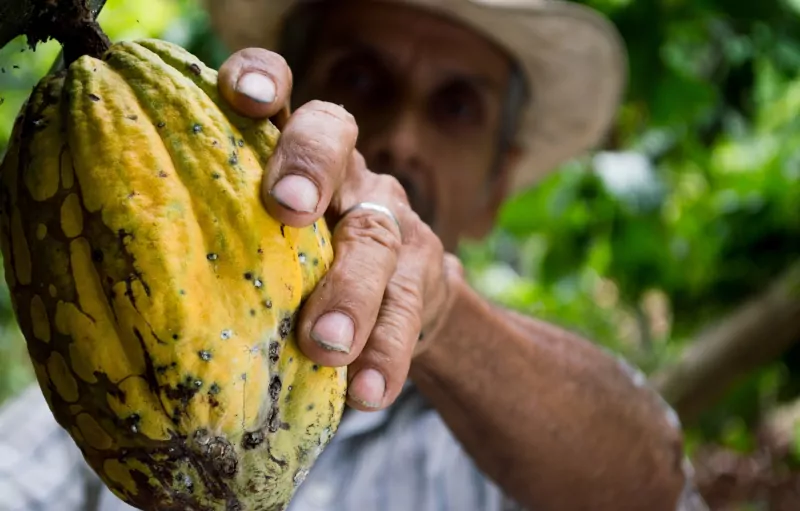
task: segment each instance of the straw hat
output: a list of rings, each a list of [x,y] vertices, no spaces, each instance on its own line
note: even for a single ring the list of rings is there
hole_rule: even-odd
[[[627,77],[626,53],[621,38],[610,22],[590,8],[575,3],[555,0],[389,0],[426,9],[471,27],[503,48],[517,60],[529,83],[532,99],[522,117],[518,140],[528,151],[511,182],[512,192],[526,188],[559,165],[590,150],[601,142],[610,127],[622,97]],[[247,47],[261,47],[276,51],[284,18],[300,0],[205,0],[214,29],[229,50],[234,51]]]

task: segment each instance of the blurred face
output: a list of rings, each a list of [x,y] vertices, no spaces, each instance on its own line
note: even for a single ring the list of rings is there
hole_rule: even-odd
[[[491,226],[496,210],[504,195],[505,175],[515,158],[513,152],[498,154],[498,133],[510,67],[506,56],[475,33],[420,10],[372,1],[357,0],[332,8],[315,35],[316,40],[302,78],[295,83],[296,100],[301,104],[312,99],[320,99],[342,105],[355,116],[360,131],[358,147],[373,172],[393,174],[405,187],[414,210],[439,234],[447,250],[453,251],[461,236],[482,236]]]

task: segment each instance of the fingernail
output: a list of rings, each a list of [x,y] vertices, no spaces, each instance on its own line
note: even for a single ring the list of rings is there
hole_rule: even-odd
[[[287,175],[280,180],[273,188],[271,192],[272,197],[281,205],[296,212],[307,213],[311,213],[316,210],[319,200],[319,192],[315,184],[307,178],[297,175]]]
[[[374,369],[365,369],[358,373],[353,379],[349,387],[348,393],[351,398],[366,407],[371,408],[380,408],[383,401],[386,385],[385,379],[381,373]]]
[[[312,339],[324,349],[344,353],[349,353],[353,342],[354,332],[354,326],[352,320],[345,314],[338,312],[331,312],[324,315],[318,319],[310,335]]]
[[[275,100],[276,94],[276,86],[273,80],[267,76],[263,74],[255,72],[251,72],[245,74],[239,78],[236,87],[236,91],[259,103],[271,103]]]

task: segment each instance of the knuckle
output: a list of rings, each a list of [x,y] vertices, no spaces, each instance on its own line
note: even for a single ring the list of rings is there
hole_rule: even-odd
[[[284,167],[287,171],[301,173],[307,175],[317,176],[331,170],[336,166],[339,159],[338,146],[335,140],[329,137],[320,137],[312,136],[302,131],[294,131],[282,139],[282,148],[286,158]]]
[[[387,194],[391,197],[395,197],[401,199],[403,203],[407,202],[407,195],[405,189],[397,178],[389,174],[376,174],[376,179],[379,187]]]
[[[438,257],[444,257],[444,244],[429,225],[421,221],[421,220],[417,215],[417,220],[414,224],[418,226],[419,232],[419,236],[422,241],[422,244],[427,247]]]
[[[263,48],[251,47],[240,50],[235,55],[247,66],[255,66],[269,68],[276,66],[284,66],[288,68],[288,65],[284,57],[279,54]]]
[[[367,167],[366,160],[364,156],[358,151],[353,151],[352,155],[354,167],[359,171],[364,171]]]
[[[401,246],[401,241],[396,234],[391,219],[382,215],[373,213],[366,211],[357,210],[347,215],[346,221],[341,223],[341,230],[340,239],[345,242],[353,242],[357,244],[361,244],[365,243],[371,245],[377,244],[393,254],[398,252]]]
[[[342,106],[322,100],[314,99],[305,104],[302,108],[309,112],[314,112],[318,114],[332,118],[351,130],[357,130],[357,125],[354,116]]]
[[[410,339],[409,335],[404,335],[405,330],[398,325],[399,321],[387,319],[375,328],[372,333],[372,341],[368,344],[370,357],[371,362],[380,366],[395,370],[402,357],[409,351]]]
[[[411,321],[419,317],[419,313],[422,309],[423,300],[421,290],[417,280],[402,273],[398,273],[390,282],[387,288],[385,301],[389,307],[397,312],[404,322]]]
[[[399,283],[388,286],[387,294],[393,295],[394,299],[386,298],[380,320],[372,332],[373,340],[370,345],[378,359],[384,361],[396,362],[398,357],[407,353],[411,348],[422,323],[420,311],[422,302],[416,287],[405,288]]]

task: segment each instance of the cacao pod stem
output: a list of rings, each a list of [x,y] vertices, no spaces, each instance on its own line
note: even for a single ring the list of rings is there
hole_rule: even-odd
[[[46,41],[51,38],[56,39],[63,47],[65,65],[67,66],[85,54],[99,59],[111,45],[109,38],[103,31],[95,19],[89,6],[87,0],[36,0],[37,7],[32,19],[26,31],[26,35],[30,46],[34,47],[37,43]]]

